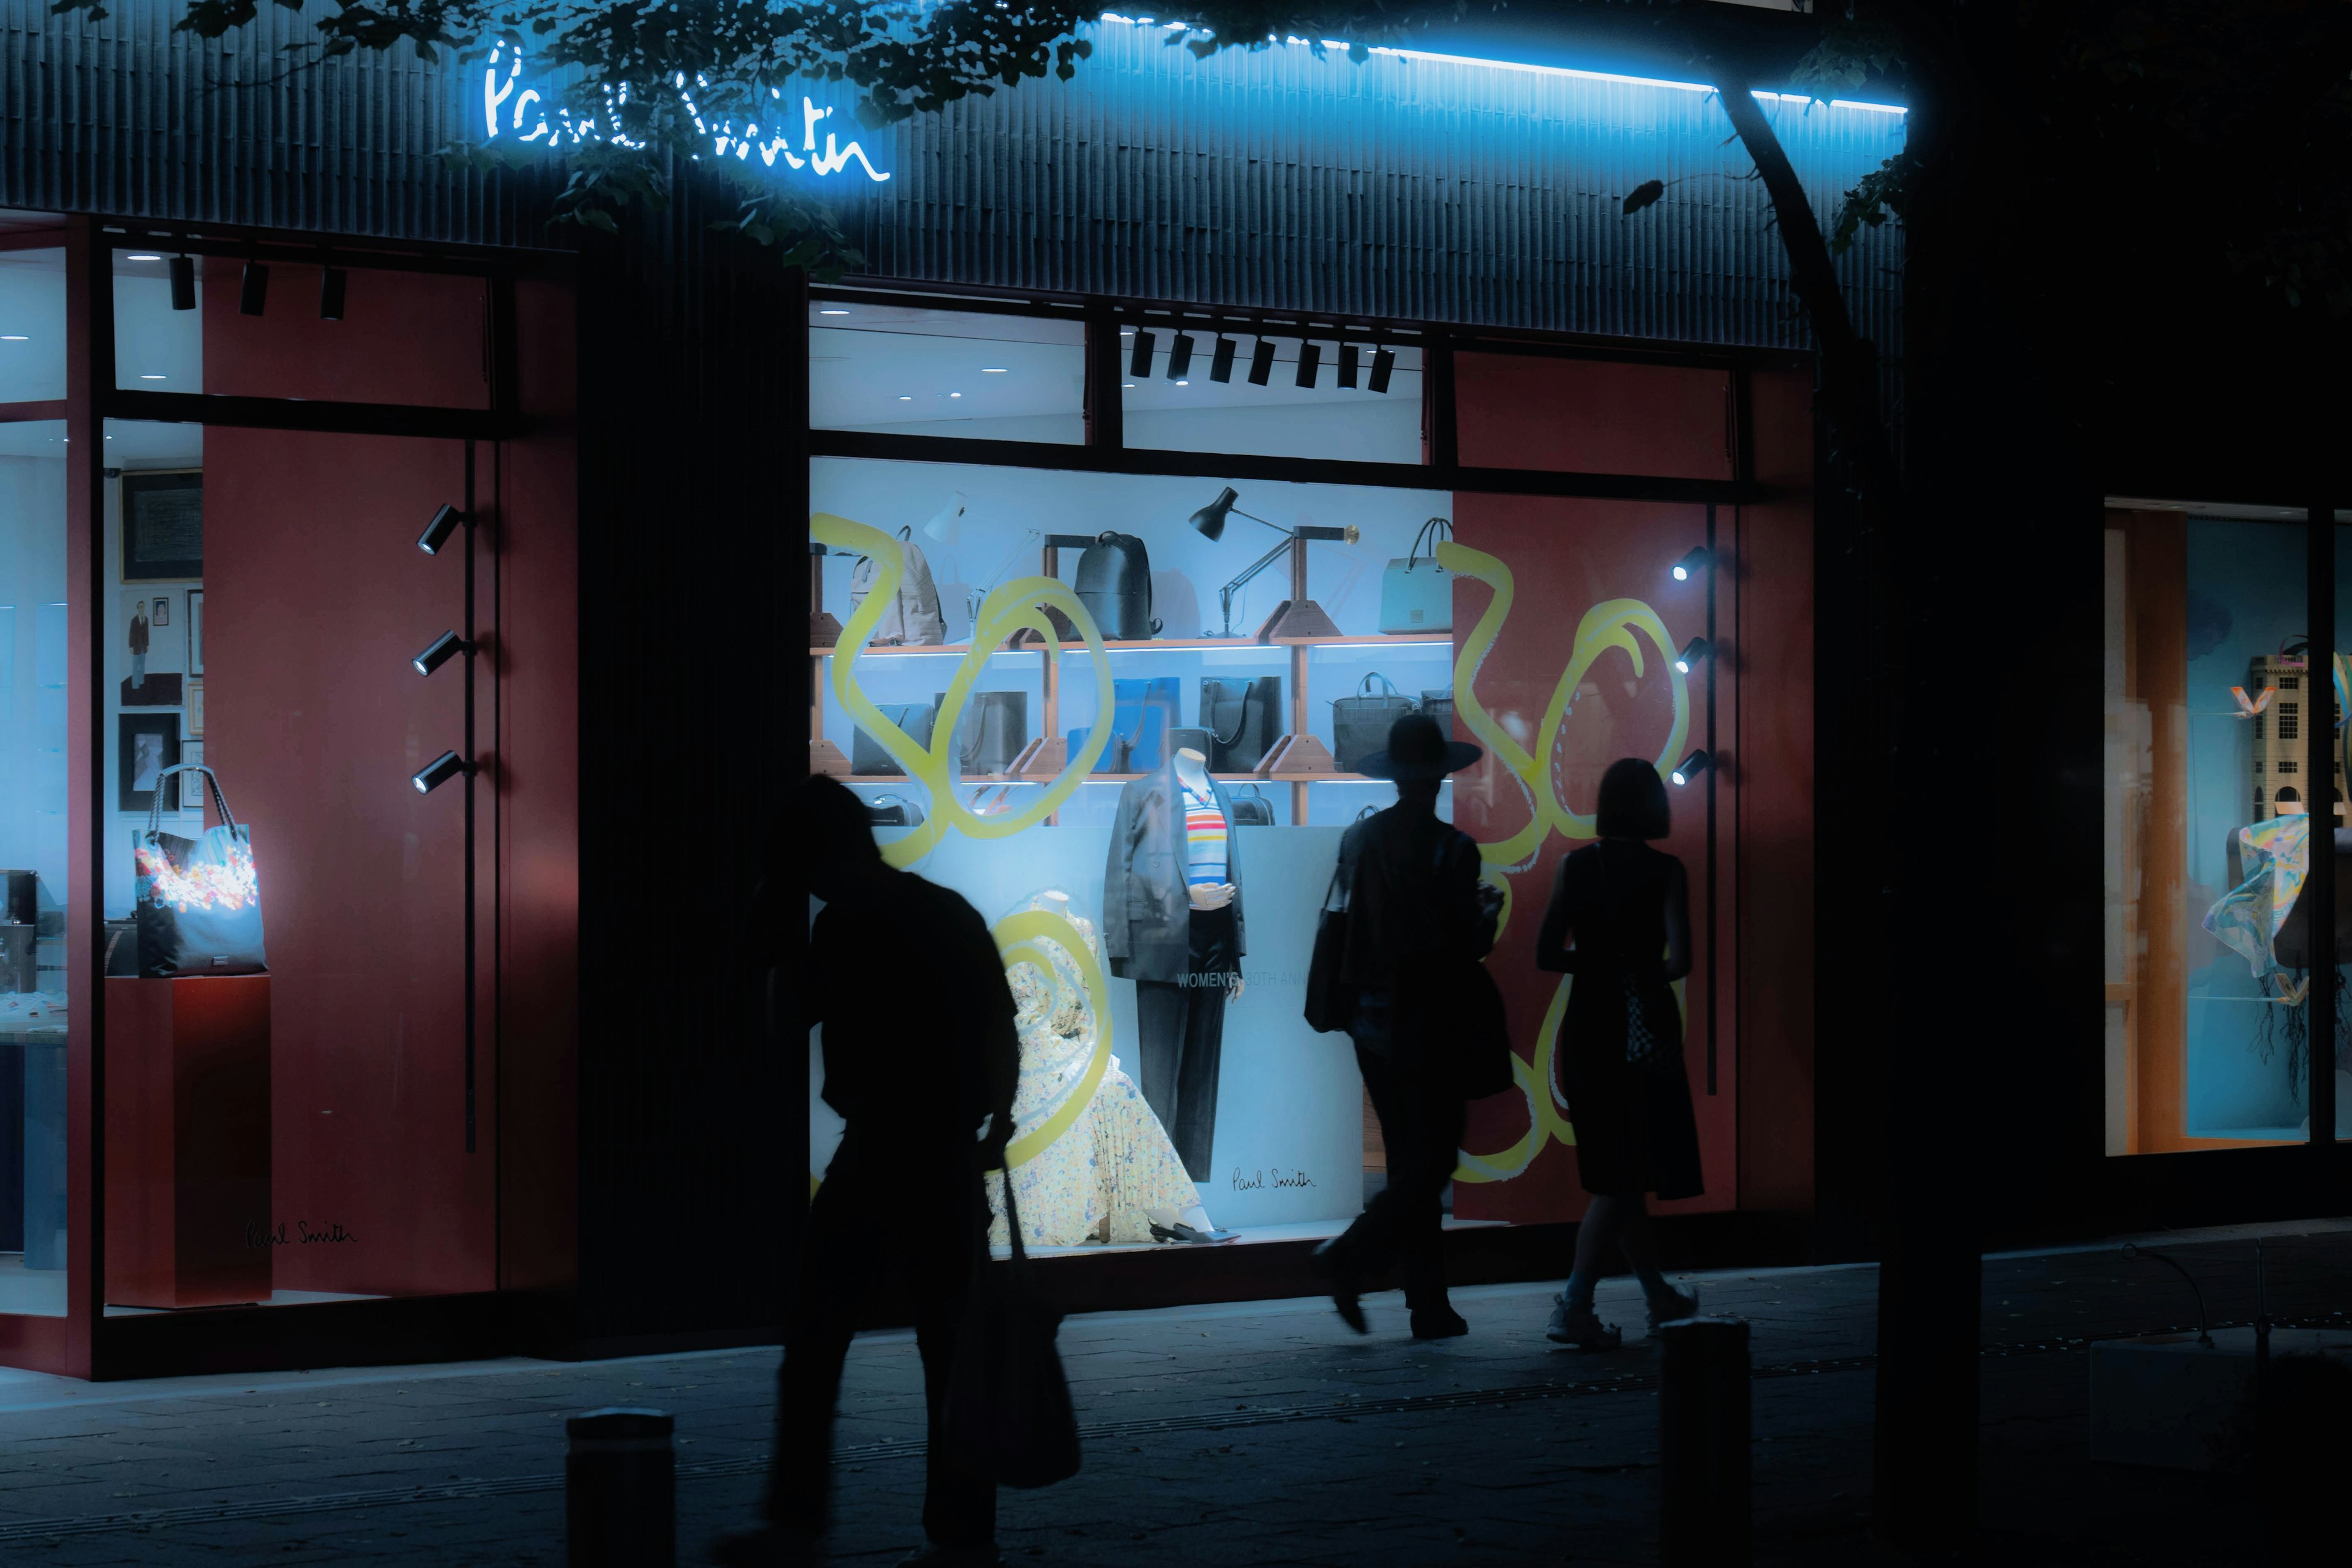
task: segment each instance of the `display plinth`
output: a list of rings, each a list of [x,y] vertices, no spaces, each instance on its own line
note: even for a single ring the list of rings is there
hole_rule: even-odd
[[[1048,736],[1036,740],[1015,763],[1012,771],[1018,777],[1050,781],[1059,776],[1068,764],[1068,743],[1066,738]]]
[[[1257,776],[1269,779],[1336,775],[1338,772],[1336,759],[1317,737],[1309,733],[1283,737],[1269,752],[1255,772]]]
[[[809,744],[809,771],[811,774],[844,778],[852,776],[852,761],[833,742],[820,738],[812,740]]]
[[[105,980],[106,1300],[110,1304],[170,1309],[250,1303],[267,1299],[272,1290],[270,979],[261,975],[166,980],[111,978]]]
[[[1262,639],[1269,642],[1278,639],[1320,639],[1339,636],[1339,628],[1331,616],[1310,598],[1289,605]]]
[[[809,622],[811,649],[830,649],[837,646],[843,634],[843,627],[840,622],[830,614],[820,609],[812,611]]]

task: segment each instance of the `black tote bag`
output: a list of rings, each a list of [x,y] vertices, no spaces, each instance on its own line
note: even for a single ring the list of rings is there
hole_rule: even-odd
[[[1402,693],[1383,676],[1376,672],[1366,675],[1356,694],[1334,700],[1334,753],[1339,773],[1360,773],[1361,762],[1386,748],[1390,729],[1401,718],[1415,710],[1415,702]],[[1377,680],[1383,690],[1374,693],[1371,685]]]
[[[268,973],[261,911],[249,826],[236,823],[214,771],[200,764],[179,764],[159,775],[147,826],[136,840],[136,929],[140,974],[146,978],[249,975]],[[161,816],[173,773],[202,773],[221,821],[194,839],[161,831]]]
[[[1306,987],[1304,1016],[1312,1029],[1326,1033],[1346,1031],[1353,1019],[1353,1000],[1343,980],[1349,917],[1344,905],[1333,908],[1333,898],[1341,879],[1337,866],[1318,919]]]
[[[1219,773],[1247,773],[1255,770],[1282,733],[1282,678],[1270,675],[1237,684],[1203,677],[1200,684],[1200,712],[1202,726],[1210,731],[1213,739],[1212,771]]]
[[[1082,1458],[1074,1408],[1055,1342],[1062,1314],[1036,1296],[1008,1171],[1001,1174],[1012,1258],[1002,1265],[988,1258],[983,1242],[971,1284],[947,1397],[947,1423],[958,1468],[1002,1485],[1025,1489],[1046,1486],[1077,1473]]]

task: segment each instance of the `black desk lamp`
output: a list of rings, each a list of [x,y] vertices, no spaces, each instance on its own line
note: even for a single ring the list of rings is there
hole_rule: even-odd
[[[1234,595],[1266,567],[1307,541],[1331,541],[1355,544],[1360,538],[1358,528],[1309,527],[1286,528],[1236,509],[1237,491],[1229,485],[1210,503],[1191,515],[1190,525],[1213,542],[1222,538],[1229,514],[1261,522],[1284,536],[1283,540],[1219,590],[1223,637],[1234,637],[1230,616]],[[1310,600],[1304,598],[1304,570],[1294,572],[1294,601],[1286,602],[1276,616],[1286,630],[1294,621],[1298,629],[1286,635],[1338,636],[1337,625]]]

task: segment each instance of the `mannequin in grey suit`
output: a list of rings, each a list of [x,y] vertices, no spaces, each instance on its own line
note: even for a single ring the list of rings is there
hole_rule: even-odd
[[[1113,974],[1136,980],[1140,1084],[1146,1100],[1165,1128],[1190,1175],[1198,1183],[1210,1179],[1224,1005],[1242,987],[1238,963],[1245,951],[1241,871],[1229,797],[1222,785],[1202,773],[1227,822],[1227,889],[1188,888],[1186,846],[1175,752],[1157,773],[1129,782],[1121,793],[1110,843],[1102,904],[1104,939]]]

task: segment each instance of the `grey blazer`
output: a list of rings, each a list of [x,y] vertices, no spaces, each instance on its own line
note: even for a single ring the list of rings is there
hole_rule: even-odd
[[[1186,888],[1184,840],[1172,754],[1157,773],[1128,782],[1121,793],[1109,847],[1102,902],[1103,933],[1114,976],[1171,984],[1183,980],[1188,969],[1192,907]],[[1242,871],[1229,797],[1223,784],[1212,779],[1212,789],[1228,824],[1228,879],[1236,889],[1232,904],[1235,957],[1245,952]]]

